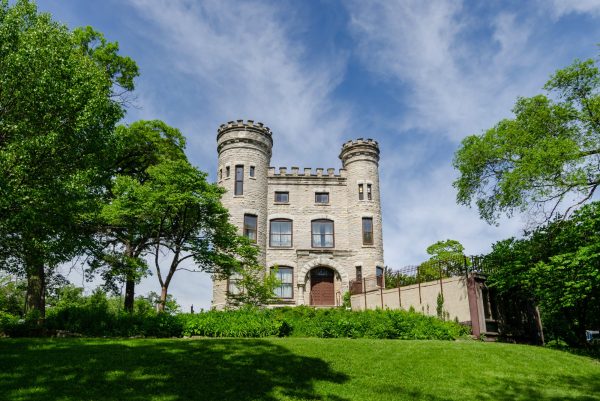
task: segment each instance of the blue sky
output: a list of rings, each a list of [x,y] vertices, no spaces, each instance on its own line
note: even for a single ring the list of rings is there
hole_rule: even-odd
[[[470,255],[488,251],[494,241],[519,234],[528,221],[520,215],[492,227],[479,219],[476,210],[456,205],[452,182],[456,177],[450,162],[463,137],[481,132],[510,115],[516,97],[538,94],[552,72],[571,63],[574,58],[598,58],[600,38],[600,0],[464,1],[339,1],[335,0],[287,1],[121,1],[39,0],[39,8],[72,28],[88,24],[103,32],[110,41],[119,41],[122,53],[136,59],[141,73],[125,123],[141,119],[160,119],[182,131],[188,139],[187,157],[214,180],[216,167],[216,129],[221,123],[242,118],[263,122],[275,132],[272,166],[340,167],[338,156],[342,142],[364,136],[378,140],[381,148],[380,166],[386,265],[396,268],[424,260],[426,246],[447,238],[460,240]],[[180,272],[174,277],[171,292],[187,310],[192,302],[196,308],[210,306],[211,286],[209,275]],[[151,275],[139,285],[138,292],[158,291],[157,278]],[[70,278],[81,284],[76,268]]]

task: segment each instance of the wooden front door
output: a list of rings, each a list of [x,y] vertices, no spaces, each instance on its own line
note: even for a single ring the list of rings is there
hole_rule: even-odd
[[[311,305],[325,305],[330,306],[335,305],[334,284],[334,274],[333,270],[325,267],[317,267],[311,271]]]

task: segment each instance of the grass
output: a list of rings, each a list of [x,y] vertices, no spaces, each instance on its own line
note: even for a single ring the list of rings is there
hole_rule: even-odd
[[[0,399],[15,400],[331,400],[569,400],[600,400],[600,363],[593,359],[538,347],[468,341],[411,341],[355,339],[270,338],[266,339],[202,339],[198,340],[164,339],[0,339]]]

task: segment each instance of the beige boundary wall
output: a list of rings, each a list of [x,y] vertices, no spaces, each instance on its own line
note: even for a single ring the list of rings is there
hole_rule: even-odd
[[[415,311],[437,317],[437,302],[438,294],[442,293],[444,298],[444,311],[451,320],[457,320],[462,323],[471,323],[468,294],[467,277],[452,277],[433,281],[391,289],[379,289],[351,296],[351,302],[352,310],[365,310],[365,303],[368,309],[401,309],[408,310],[412,307]]]

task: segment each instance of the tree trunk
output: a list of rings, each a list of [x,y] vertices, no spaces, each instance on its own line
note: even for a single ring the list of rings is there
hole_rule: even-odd
[[[166,304],[167,296],[167,288],[166,286],[162,286],[161,291],[161,293],[158,306],[158,311],[160,312],[164,312]]]
[[[125,293],[124,306],[124,310],[130,313],[133,313],[134,306],[135,290],[135,281],[133,278],[129,277],[126,280]]]
[[[37,312],[39,315],[39,319],[38,323],[42,324],[45,317],[45,276],[44,265],[42,261],[33,258],[27,261],[27,286],[26,303],[28,312]]]

